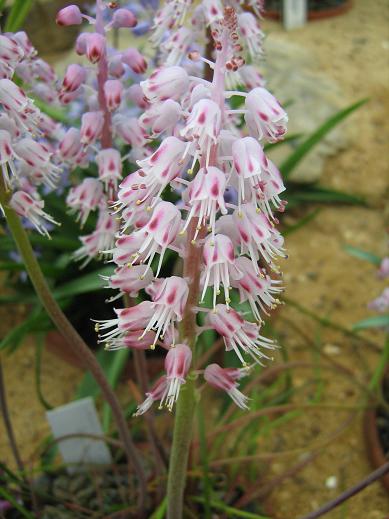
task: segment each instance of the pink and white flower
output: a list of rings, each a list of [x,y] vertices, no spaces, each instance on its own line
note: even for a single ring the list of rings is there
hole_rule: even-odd
[[[239,407],[242,409],[248,409],[248,397],[243,394],[238,389],[239,384],[236,381],[247,374],[247,369],[237,368],[223,368],[215,363],[207,366],[204,372],[204,379],[213,387],[225,391],[235,403]]]
[[[243,319],[236,311],[222,304],[218,304],[213,311],[207,313],[206,322],[222,336],[226,347],[226,351],[234,350],[242,364],[246,366],[246,362],[242,356],[242,352],[252,357],[258,363],[262,365],[262,359],[273,360],[261,350],[272,350],[276,347],[274,341],[260,335],[260,328],[259,324],[252,323]]]
[[[245,115],[245,120],[252,137],[258,138],[260,140],[264,139],[269,142],[276,142],[282,138],[286,134],[288,118],[286,113],[282,108],[274,96],[264,88],[259,87],[252,89],[247,96],[245,102],[245,107],[247,111]]]

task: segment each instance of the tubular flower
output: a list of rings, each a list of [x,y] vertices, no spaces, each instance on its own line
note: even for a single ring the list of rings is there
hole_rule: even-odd
[[[238,383],[236,381],[247,374],[247,369],[227,368],[223,368],[217,364],[209,364],[204,371],[204,378],[211,386],[224,391],[228,394],[238,407],[242,409],[248,409],[247,403],[248,399],[245,395],[238,390]]]
[[[252,357],[254,361],[262,365],[262,359],[273,360],[264,353],[261,349],[275,349],[275,343],[271,340],[260,335],[259,332],[260,328],[258,324],[252,323],[243,319],[236,311],[224,305],[219,304],[215,308],[214,312],[208,312],[207,317],[208,323],[219,333],[224,340],[226,351],[234,350],[242,364],[246,365],[242,352]]]

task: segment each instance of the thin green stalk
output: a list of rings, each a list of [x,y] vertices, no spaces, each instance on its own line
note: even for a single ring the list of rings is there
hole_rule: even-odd
[[[193,379],[188,378],[186,384],[182,387],[177,404],[170,461],[167,492],[168,500],[168,519],[181,519],[183,515],[183,500],[186,481],[186,477],[190,443],[192,434],[193,420],[196,405],[195,390],[195,384]]]
[[[102,394],[111,407],[129,464],[129,472],[131,464],[138,477],[139,487],[139,509],[144,513],[146,494],[146,477],[136,448],[129,433],[126,421],[118,400],[94,355],[68,320],[55,300],[45,279],[33,251],[27,234],[15,212],[8,205],[9,194],[6,190],[2,177],[0,177],[0,202],[7,220],[8,226],[23,260],[31,281],[42,304],[59,331],[67,342],[68,346],[79,358],[83,366],[89,369],[101,388]]]

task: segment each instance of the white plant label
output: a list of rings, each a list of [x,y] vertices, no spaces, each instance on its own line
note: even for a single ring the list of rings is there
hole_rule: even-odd
[[[47,419],[51,427],[54,438],[58,440],[67,435],[84,435],[103,436],[103,430],[92,398],[88,397],[56,408],[46,412]],[[112,458],[109,450],[106,444],[103,440],[97,440],[90,437],[76,436],[61,440],[58,443],[59,450],[69,473],[73,473],[82,469],[82,464],[108,464],[112,463]]]

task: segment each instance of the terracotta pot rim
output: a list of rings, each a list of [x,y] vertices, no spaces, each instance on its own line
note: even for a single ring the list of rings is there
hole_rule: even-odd
[[[377,425],[377,407],[369,408],[365,411],[364,418],[364,434],[368,457],[373,468],[377,469],[389,461],[385,456],[379,437]],[[385,474],[380,480],[382,485],[389,494],[389,474]]]
[[[352,0],[345,0],[344,3],[336,7],[320,10],[319,11],[309,10],[307,15],[308,21],[312,21],[319,20],[336,16],[343,14],[352,8]],[[265,10],[264,17],[268,19],[280,20],[282,16],[280,12],[275,10]]]

